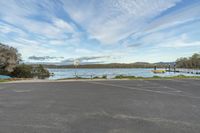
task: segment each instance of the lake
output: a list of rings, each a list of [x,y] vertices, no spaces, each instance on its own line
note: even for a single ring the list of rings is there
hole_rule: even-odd
[[[12,78],[10,76],[2,75],[0,75],[0,79],[7,79]]]
[[[107,78],[113,78],[118,75],[133,76],[144,77],[148,77],[159,76],[164,77],[180,75],[193,76],[195,76],[195,74],[179,73],[169,72],[158,74],[153,73],[152,70],[154,69],[150,68],[119,68],[107,69],[109,68],[101,69],[82,69],[84,68],[76,69],[71,69],[67,68],[69,69],[48,69],[50,72],[56,74],[48,79],[58,79],[67,78],[71,78],[75,77],[75,73],[77,73],[78,76],[86,78],[90,78],[92,74],[93,78],[95,76],[99,76],[107,75]]]
[[[166,77],[179,75],[192,76],[200,76],[195,74],[181,73],[168,72],[164,73],[156,74],[151,71],[154,69],[150,68],[115,68],[111,69],[107,68],[103,69],[82,69],[84,68],[78,69],[71,69],[67,68],[69,69],[48,69],[51,73],[55,73],[53,74],[55,75],[48,78],[52,80],[55,79],[69,78],[73,78],[75,77],[75,73],[77,73],[78,76],[86,78],[91,78],[91,74],[94,78],[96,76],[100,77],[104,75],[107,75],[107,78],[113,78],[118,75],[130,76],[145,77],[150,77],[157,76]],[[9,76],[1,75],[0,74],[0,79],[5,79],[10,78]]]

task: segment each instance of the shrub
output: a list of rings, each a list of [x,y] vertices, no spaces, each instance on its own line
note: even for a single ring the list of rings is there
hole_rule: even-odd
[[[103,75],[102,77],[103,79],[107,79],[107,75]]]
[[[119,75],[115,76],[115,79],[120,79],[124,77],[123,75]]]
[[[115,76],[115,79],[135,79],[137,77],[133,76],[128,76],[122,75],[119,75]]]
[[[94,77],[92,78],[94,79],[99,79],[101,77],[96,76]]]
[[[153,78],[161,78],[163,77],[157,76],[153,76]]]
[[[13,72],[11,72],[11,76],[19,78],[33,78],[34,75],[32,71],[33,69],[33,67],[29,65],[21,64],[23,65],[19,65],[15,67]]]
[[[10,75],[10,72],[6,71],[8,70],[0,69],[0,75]]]
[[[32,78],[34,77],[42,79],[50,76],[50,75],[49,71],[42,66],[43,65],[34,66],[34,67],[30,65],[21,64],[14,68],[14,70],[11,74],[11,76],[19,78]]]
[[[42,79],[50,76],[50,74],[48,70],[46,69],[41,65],[38,66],[33,68],[33,74],[36,78],[37,77],[41,79],[42,77]]]

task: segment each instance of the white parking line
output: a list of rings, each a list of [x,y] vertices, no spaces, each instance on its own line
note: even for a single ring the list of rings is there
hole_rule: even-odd
[[[30,92],[32,90],[15,90],[17,89],[13,90],[12,91],[20,93],[26,92]]]
[[[151,85],[159,86],[166,89],[171,90],[173,90],[175,92],[180,92],[182,91],[171,87],[170,87],[156,83],[154,83],[147,81],[143,81]]]
[[[94,82],[86,82],[92,84],[96,84],[100,85],[109,86],[121,88],[135,90],[141,91],[148,92],[156,93],[169,95],[178,96],[191,98],[196,99],[200,99],[200,97],[193,96],[183,95],[178,93],[178,95],[176,92],[176,94],[173,92],[174,93],[170,92],[172,93],[168,92],[160,91],[149,90],[141,88],[137,88],[126,86],[117,85],[104,83],[96,82],[92,81]]]

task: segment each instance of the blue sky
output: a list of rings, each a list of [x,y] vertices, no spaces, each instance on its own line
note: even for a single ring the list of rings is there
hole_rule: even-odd
[[[74,59],[78,59],[83,62],[94,63],[110,63],[117,62],[121,63],[144,62],[175,61],[178,57],[185,56],[190,56],[191,54],[200,52],[200,0],[40,0],[0,0],[0,42],[16,47],[22,55],[24,62],[55,62],[63,64],[71,63]]]

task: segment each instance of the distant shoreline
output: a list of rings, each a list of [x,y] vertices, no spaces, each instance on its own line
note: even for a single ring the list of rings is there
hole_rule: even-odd
[[[42,65],[46,68],[58,68],[56,69],[63,68],[89,68],[91,69],[96,68],[94,69],[98,68],[96,69],[101,68],[114,68],[112,69],[121,68],[155,68],[153,67],[161,68],[165,68],[169,66],[169,65],[173,66],[172,64],[174,63],[153,63],[139,62],[137,63],[129,63],[131,64],[118,63],[102,64],[81,64],[76,67],[73,65],[52,65],[44,64]],[[32,64],[33,66],[35,65],[33,64]]]

